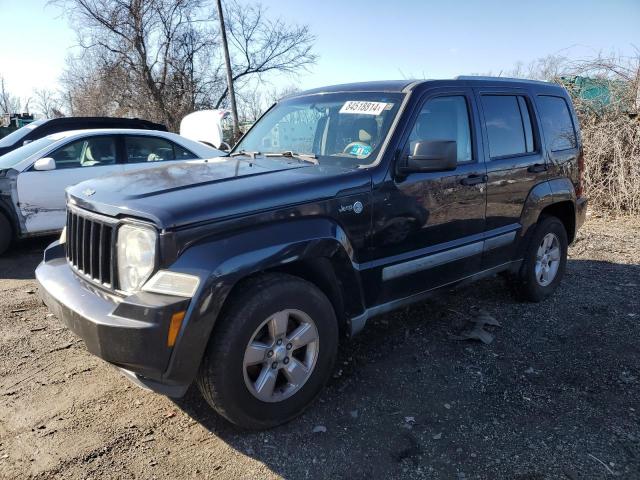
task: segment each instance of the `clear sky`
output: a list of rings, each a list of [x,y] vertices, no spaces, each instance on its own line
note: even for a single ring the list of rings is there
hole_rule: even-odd
[[[446,1],[395,0],[382,2],[371,0],[272,0],[263,2],[271,14],[292,22],[308,24],[317,38],[315,49],[320,58],[316,66],[295,81],[288,78],[273,78],[275,85],[294,84],[302,88],[354,81],[415,77],[440,78],[471,73],[498,72],[511,69],[519,60],[525,63],[550,54],[563,54],[573,57],[591,56],[599,51],[630,54],[634,45],[640,48],[640,0],[539,0],[532,2],[497,0],[473,1],[450,0]],[[56,88],[67,55],[75,43],[75,35],[56,7],[48,5],[46,0],[0,0],[0,73],[13,93],[26,97],[36,88]]]

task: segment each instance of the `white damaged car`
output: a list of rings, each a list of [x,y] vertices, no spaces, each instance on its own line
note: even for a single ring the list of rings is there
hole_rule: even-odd
[[[65,223],[65,188],[91,178],[122,172],[154,167],[162,164],[210,158],[226,154],[222,151],[172,133],[160,131],[125,129],[97,129],[72,131],[53,134],[30,143],[0,157],[0,254],[6,250],[14,239],[50,234],[60,231]]]

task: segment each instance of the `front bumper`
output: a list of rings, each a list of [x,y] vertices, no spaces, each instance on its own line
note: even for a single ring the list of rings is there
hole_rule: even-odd
[[[173,348],[167,346],[167,337],[171,316],[175,313],[188,310],[189,299],[143,292],[124,298],[106,292],[85,281],[75,274],[65,258],[63,246],[56,242],[46,250],[44,260],[35,271],[41,298],[49,308],[67,327],[84,340],[87,348],[91,353],[118,367],[131,379],[141,386],[165,395],[179,397],[185,393],[190,384],[173,381],[164,376],[170,360]]]

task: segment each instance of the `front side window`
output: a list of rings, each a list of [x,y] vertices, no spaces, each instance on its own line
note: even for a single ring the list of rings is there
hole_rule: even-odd
[[[159,162],[163,161],[195,159],[197,156],[176,144],[165,139],[151,136],[134,136],[130,137],[126,137],[126,145],[127,163]]]
[[[100,136],[96,137],[86,138],[74,141],[58,149],[48,156],[53,158],[56,163],[56,169],[77,168],[111,165],[116,163],[116,148],[114,136]]]
[[[467,103],[464,96],[447,96],[433,98],[426,101],[422,108],[410,133],[407,155],[413,152],[416,142],[439,141],[455,141],[457,146],[457,159],[459,164],[472,161],[471,135]]]
[[[233,152],[258,152],[262,154],[274,154],[289,152],[316,156],[320,165],[329,164],[355,167],[373,163],[381,149],[402,101],[404,94],[357,92],[353,93],[342,92],[337,93],[303,96],[282,101],[276,105],[250,130],[236,147]]]
[[[552,96],[538,96],[538,104],[540,108],[542,128],[552,151],[558,151],[577,147],[577,142],[576,135],[567,103],[564,98]]]
[[[490,157],[493,158],[522,155],[536,151],[535,150],[531,120],[525,97],[512,95],[483,95],[481,98],[489,145]]]

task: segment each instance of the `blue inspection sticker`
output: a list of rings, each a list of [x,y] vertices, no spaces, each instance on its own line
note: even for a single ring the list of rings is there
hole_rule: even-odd
[[[366,156],[370,154],[373,148],[369,145],[357,144],[352,147],[349,152],[351,155],[360,156]]]

